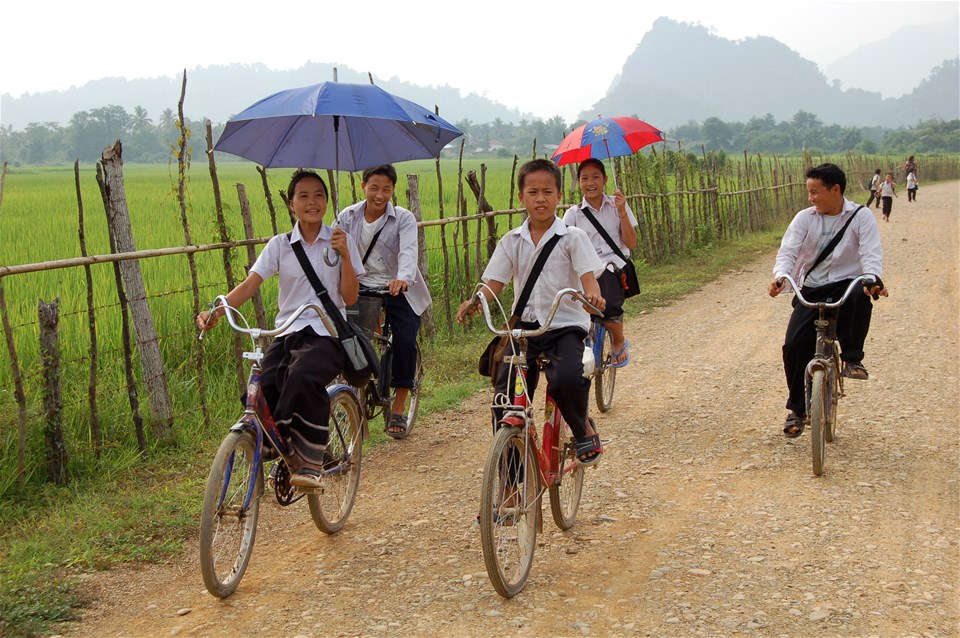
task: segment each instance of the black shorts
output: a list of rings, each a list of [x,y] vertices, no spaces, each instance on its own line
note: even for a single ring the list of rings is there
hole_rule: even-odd
[[[606,269],[598,279],[601,294],[606,302],[606,306],[604,312],[604,319],[608,320],[619,319],[623,317],[624,291],[619,275]]]

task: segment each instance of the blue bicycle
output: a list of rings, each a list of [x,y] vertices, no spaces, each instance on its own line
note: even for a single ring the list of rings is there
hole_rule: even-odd
[[[612,363],[613,344],[611,335],[604,325],[602,317],[591,316],[591,328],[585,341],[586,347],[592,350],[594,358],[594,368],[592,376],[596,405],[600,412],[606,412],[611,408],[613,400],[617,369]]]
[[[238,326],[233,314],[243,319],[239,312],[227,304],[226,296],[218,296],[213,306],[221,305],[230,326],[235,330],[249,335],[254,343],[253,352],[244,352],[243,357],[251,362],[244,413],[230,429],[216,453],[207,479],[202,506],[200,532],[200,568],[206,588],[214,597],[225,598],[235,591],[248,565],[254,543],[261,499],[264,493],[265,436],[277,461],[268,475],[279,505],[289,505],[306,495],[312,519],[319,529],[330,535],[342,529],[352,509],[359,485],[362,449],[366,433],[361,404],[352,387],[338,383],[327,388],[330,400],[329,438],[320,489],[297,488],[289,483],[291,468],[296,469],[297,463],[289,441],[277,428],[261,391],[261,361],[264,353],[259,338],[280,335],[307,309],[317,312],[330,334],[335,336],[337,331],[320,306],[315,303],[304,304],[281,326],[272,331]]]

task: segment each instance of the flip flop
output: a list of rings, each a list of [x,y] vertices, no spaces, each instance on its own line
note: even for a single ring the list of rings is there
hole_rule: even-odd
[[[630,360],[629,345],[629,341],[627,338],[619,351],[611,353],[611,368],[621,368],[627,365]],[[618,359],[625,356],[624,359],[618,363],[613,363],[614,359]]]

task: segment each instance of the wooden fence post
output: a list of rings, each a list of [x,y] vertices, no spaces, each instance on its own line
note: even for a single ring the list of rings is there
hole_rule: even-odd
[[[120,262],[120,270],[123,277],[136,332],[136,337],[151,409],[151,424],[154,435],[160,442],[171,442],[174,438],[172,407],[168,391],[166,375],[150,308],[148,303],[139,262],[134,260]],[[123,252],[136,251],[126,200],[122,169],[122,146],[118,139],[113,145],[103,149],[102,160],[106,181],[110,222],[114,230],[118,251]]]
[[[423,221],[422,207],[419,192],[419,185],[417,175],[413,174],[407,174],[407,193],[408,207],[418,222]],[[418,267],[428,287],[430,282],[429,269],[427,254],[427,247],[424,228],[418,225]],[[421,316],[421,326],[426,329],[426,335],[431,342],[435,340],[436,334],[436,329],[432,304],[426,308]]]
[[[59,299],[55,299],[52,303],[47,304],[40,300],[38,306],[38,312],[40,332],[40,350],[43,368],[44,384],[43,400],[46,425],[45,438],[47,449],[48,472],[50,480],[57,485],[65,485],[67,481],[67,473],[68,453],[62,425],[62,411],[60,358],[58,325]]]
[[[267,205],[269,210],[272,227],[273,235],[278,234],[278,230],[275,210],[273,201],[268,182],[266,169],[261,166],[257,166],[256,169],[260,175]]]
[[[466,181],[477,201],[477,208],[479,213],[488,213],[494,210],[485,197],[484,188],[477,179],[476,171],[470,170],[467,175]],[[487,260],[492,256],[497,244],[497,230],[495,216],[489,216],[486,218],[487,224]],[[480,240],[479,231],[480,220],[478,220],[478,249]],[[481,170],[485,177],[485,166],[481,164]],[[477,267],[480,268],[479,257]]]
[[[249,240],[254,238],[252,219],[249,201],[246,194],[244,185],[238,182],[236,185],[240,206],[245,238]],[[267,328],[266,319],[266,313],[261,293],[258,289],[252,299],[256,315],[257,325],[262,329]],[[252,267],[256,260],[256,250],[252,244],[247,244],[247,251],[248,261],[247,268],[247,272]]]
[[[177,125],[180,132],[178,139],[178,200],[180,216],[184,234],[185,245],[193,245],[186,210],[185,192],[186,188],[186,174],[188,166],[187,155],[187,144],[188,132],[183,112],[183,103],[185,98],[186,80],[186,72],[184,69],[180,99],[178,103],[178,118]],[[195,350],[195,356],[197,387],[202,412],[205,424],[211,422],[210,414],[207,400],[207,392],[204,342],[198,339],[192,340]],[[193,317],[198,316],[201,305],[195,255],[188,252],[187,257],[193,295]]]
[[[96,459],[100,457],[102,445],[102,437],[97,402],[98,358],[98,344],[97,340],[93,282],[91,269],[89,265],[84,265],[86,284],[88,321],[90,344],[90,361],[88,381],[88,402],[90,414],[90,430]],[[78,230],[80,250],[83,257],[88,257],[85,237],[84,214],[80,183],[79,161],[75,160],[74,169],[75,183],[78,206]]]
[[[230,241],[223,212],[222,200],[213,148],[214,146],[211,121],[209,119],[205,121],[206,133],[208,166],[213,188],[216,218],[220,241],[225,243]],[[233,334],[235,372],[237,377],[239,395],[244,392],[246,384],[246,377],[244,372],[242,355],[243,347],[240,334],[235,332]],[[230,248],[224,248],[222,252],[222,259],[228,291],[233,289],[236,284],[233,272]]]
[[[119,264],[113,261],[114,278],[120,307],[121,323],[121,339],[123,344],[125,377],[126,382],[128,399],[131,409],[139,451],[144,454],[148,448],[140,409],[138,392],[133,372],[128,303]],[[107,220],[107,226],[110,248],[112,255],[117,253],[116,241],[114,231],[109,222],[110,216],[110,206],[106,182],[102,172],[103,168],[102,164],[97,164],[97,180]]]

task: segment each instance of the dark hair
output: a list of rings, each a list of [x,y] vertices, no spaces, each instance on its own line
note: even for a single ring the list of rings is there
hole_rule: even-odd
[[[396,186],[398,179],[397,173],[392,164],[378,166],[369,168],[364,170],[362,174],[362,182],[365,183],[373,176],[380,175],[388,177],[394,186]]]
[[[299,169],[293,173],[287,189],[287,196],[288,200],[292,199],[297,184],[304,179],[311,177],[318,179],[321,183],[323,187],[324,195],[329,198],[329,191],[325,182],[322,177],[314,171],[310,170]]]
[[[836,165],[831,163],[825,163],[808,169],[805,175],[806,179],[816,179],[821,181],[828,189],[836,185],[840,185],[841,194],[845,193],[846,181],[845,172]]]
[[[579,180],[582,170],[587,167],[592,166],[596,167],[601,173],[606,178],[605,165],[601,160],[593,158],[588,158],[579,164],[577,171],[577,179]]]
[[[875,171],[876,174],[881,174],[882,171],[881,168],[877,168]]]
[[[916,156],[912,155],[908,157],[908,161],[912,162],[913,160],[914,162],[915,157]]]
[[[530,174],[536,172],[544,171],[552,173],[555,179],[558,191],[562,190],[562,175],[558,166],[552,161],[548,159],[534,159],[523,164],[520,168],[517,174],[518,185],[521,192],[523,191],[525,179]]]

